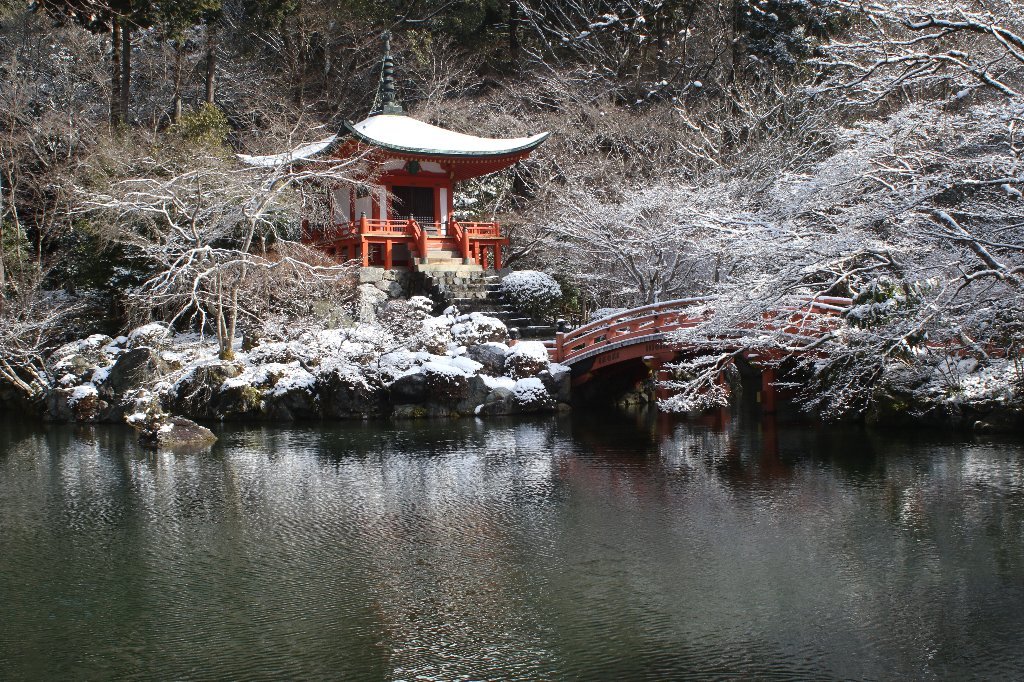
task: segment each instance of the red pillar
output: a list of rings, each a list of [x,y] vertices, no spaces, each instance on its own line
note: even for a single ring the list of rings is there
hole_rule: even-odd
[[[501,257],[501,244],[494,244],[494,270],[500,270],[502,266]]]
[[[388,270],[392,269],[392,241],[388,238],[384,246],[384,268]]]
[[[369,264],[369,258],[368,245],[365,240],[360,240],[360,247],[362,266],[367,268]]]

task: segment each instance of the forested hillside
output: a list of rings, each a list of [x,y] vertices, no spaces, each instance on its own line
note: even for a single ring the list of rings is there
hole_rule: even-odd
[[[1024,6],[1014,0],[883,0],[867,3],[834,0],[192,0],[8,2],[0,12],[0,379],[30,396],[52,381],[46,351],[74,337],[119,331],[155,318],[233,338],[235,330],[290,324],[308,315],[307,298],[345,296],[337,267],[297,243],[303,206],[314,206],[309,170],[241,171],[236,154],[271,154],[327,137],[370,111],[377,93],[383,33],[391,32],[399,95],[412,116],[447,128],[493,138],[553,133],[532,157],[504,174],[469,183],[456,201],[462,216],[501,220],[512,240],[509,266],[552,272],[566,294],[562,315],[581,318],[597,307],[629,307],[687,296],[715,296],[715,319],[678,339],[712,348],[724,330],[745,328],[747,347],[790,352],[799,341],[778,334],[762,315],[795,296],[853,297],[841,329],[812,341],[814,353],[804,353],[805,403],[826,416],[862,415],[894,384],[1012,403],[1024,390],[1024,165]],[[725,347],[680,369],[679,410],[712,404]],[[216,273],[215,287],[195,290],[207,271]],[[352,169],[339,165],[325,171],[343,182]],[[224,296],[238,306],[238,315],[224,314]]]

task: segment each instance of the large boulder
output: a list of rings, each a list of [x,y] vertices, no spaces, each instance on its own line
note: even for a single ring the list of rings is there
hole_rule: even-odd
[[[505,358],[509,347],[502,343],[487,342],[469,346],[466,351],[466,355],[471,359],[481,364],[485,373],[492,376],[501,376],[505,370]]]
[[[127,341],[127,349],[132,349],[144,347],[163,348],[170,340],[173,334],[169,326],[163,323],[153,322],[134,329],[128,334]]]
[[[486,398],[491,393],[491,388],[485,378],[479,375],[470,375],[467,380],[467,390],[465,396],[456,407],[456,411],[460,414],[465,415],[469,415],[477,413],[477,408],[485,403]]]
[[[386,402],[386,391],[380,386],[367,380],[353,365],[340,365],[322,369],[316,377],[315,392],[319,399],[321,415],[326,418],[368,418],[381,416],[385,412]]]
[[[168,369],[167,364],[153,348],[145,346],[135,348],[126,352],[119,356],[112,367],[107,371],[106,376],[100,384],[99,388],[100,396],[107,400],[117,400],[126,393],[135,389],[147,387],[161,378]]]
[[[423,404],[428,398],[427,379],[425,374],[417,372],[398,377],[390,386],[390,400],[393,405]]]
[[[220,390],[225,381],[239,376],[243,370],[239,364],[222,361],[214,361],[194,368],[174,384],[166,395],[168,411],[202,419],[214,419],[220,417]]]
[[[65,422],[94,423],[101,420],[109,406],[107,402],[102,400],[96,388],[91,384],[85,384],[72,388],[59,388],[52,391],[47,395],[47,415],[50,420]]]
[[[506,415],[516,413],[516,406],[512,390],[504,387],[496,387],[490,391],[483,403],[476,408],[476,414],[483,416],[487,415],[491,416]]]
[[[315,418],[318,410],[318,401],[316,393],[316,378],[302,366],[291,367],[284,375],[277,378],[272,388],[263,395],[263,412],[267,418],[277,420],[289,420]]]
[[[558,402],[567,403],[571,401],[571,368],[565,365],[555,363],[551,363],[548,368],[539,372],[537,376],[542,382],[545,388],[551,396],[555,398]]]
[[[212,431],[182,417],[168,415],[161,412],[147,412],[130,415],[126,421],[139,432],[139,442],[146,447],[161,448],[207,448],[217,440]]]
[[[231,378],[222,383],[215,399],[217,417],[229,420],[245,420],[260,419],[262,415],[263,394],[260,389],[245,381],[237,378]]]

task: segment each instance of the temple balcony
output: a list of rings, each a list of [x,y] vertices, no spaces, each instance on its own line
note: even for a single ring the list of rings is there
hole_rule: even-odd
[[[508,239],[502,236],[499,223],[493,222],[459,221],[453,220],[441,223],[412,218],[380,220],[363,217],[349,223],[338,223],[331,226],[320,226],[304,223],[303,241],[318,247],[339,261],[359,260],[364,267],[381,267],[388,269],[399,267],[420,270],[465,266],[478,266],[482,269],[502,269],[502,248],[508,244]]]

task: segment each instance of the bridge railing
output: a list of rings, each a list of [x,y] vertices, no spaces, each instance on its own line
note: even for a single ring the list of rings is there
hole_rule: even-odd
[[[653,304],[633,309],[595,321],[566,333],[558,333],[554,341],[547,344],[551,360],[558,362],[568,362],[597,353],[601,350],[644,340],[661,340],[668,332],[694,327],[706,321],[713,312],[710,304],[716,299],[708,297],[693,297]],[[850,299],[837,297],[816,297],[806,299],[802,304],[781,306],[778,310],[765,313],[765,322],[773,321],[779,331],[795,337],[805,336],[811,338],[822,335],[834,326],[838,315],[851,305]],[[751,322],[736,331],[740,335],[756,326]],[[823,316],[834,322],[822,322]]]
[[[695,326],[706,319],[706,315],[692,313],[693,309],[714,300],[704,297],[677,299],[676,300],[644,306],[596,320],[569,332],[557,334],[553,344],[548,348],[553,361],[566,362],[586,354],[595,349],[641,337],[656,336],[687,326]]]

